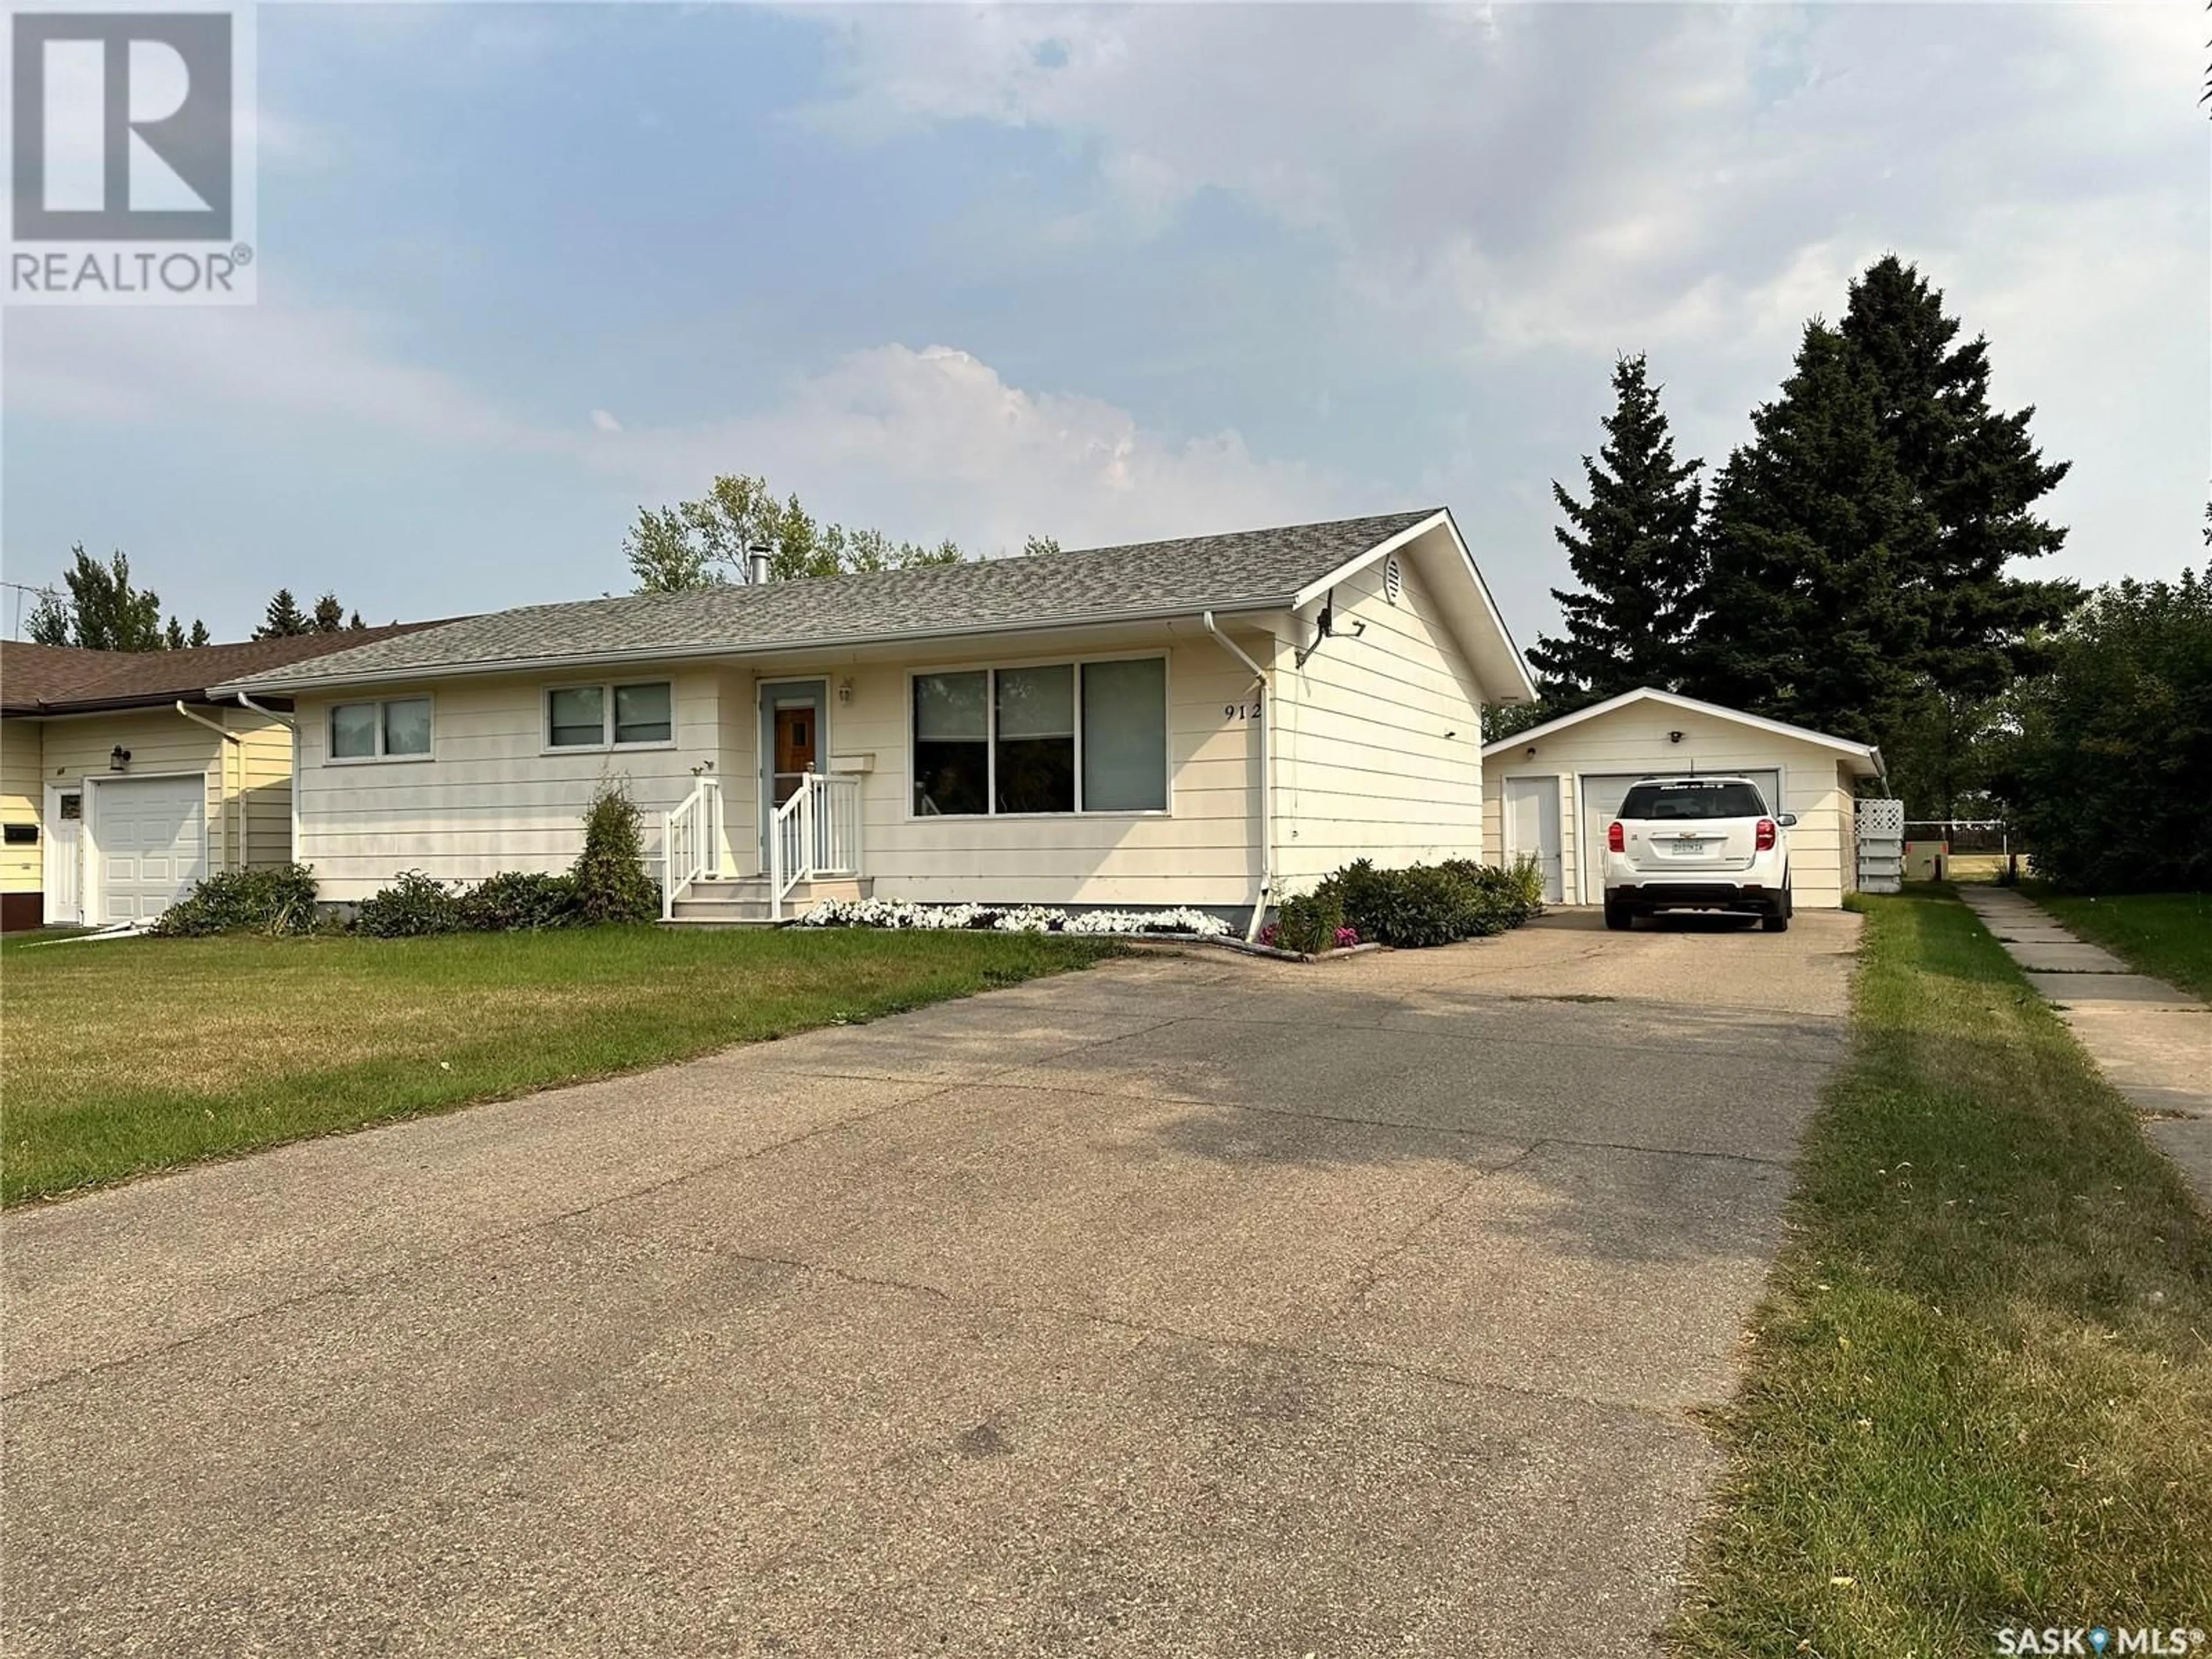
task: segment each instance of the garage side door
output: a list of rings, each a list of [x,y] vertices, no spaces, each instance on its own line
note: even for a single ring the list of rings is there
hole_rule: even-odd
[[[100,880],[100,912],[106,922],[155,918],[205,875],[203,833],[205,781],[194,777],[176,779],[115,779],[95,782],[93,831],[97,845]]]
[[[1585,902],[1595,902],[1602,897],[1602,857],[1607,827],[1616,816],[1628,789],[1638,778],[1654,775],[1649,772],[1617,775],[1583,775],[1579,779],[1583,810],[1582,847]],[[1771,811],[1778,811],[1781,796],[1781,775],[1778,769],[1743,769],[1729,775],[1745,776],[1757,784]]]

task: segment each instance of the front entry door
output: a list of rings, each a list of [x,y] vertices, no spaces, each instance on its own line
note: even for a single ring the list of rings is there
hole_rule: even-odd
[[[828,750],[824,726],[827,683],[820,680],[762,684],[759,688],[760,841],[761,871],[769,870],[767,839],[774,811],[792,799],[807,772],[822,770]]]
[[[798,706],[777,705],[773,715],[774,801],[780,806],[795,793],[804,775],[817,769],[819,726],[818,714],[811,702]]]
[[[64,790],[50,785],[46,790],[43,883],[45,900],[44,921],[49,925],[77,925],[81,923],[79,840],[82,821],[82,795],[81,787]]]

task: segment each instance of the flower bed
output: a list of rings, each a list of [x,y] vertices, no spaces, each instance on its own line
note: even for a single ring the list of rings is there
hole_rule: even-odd
[[[1041,906],[933,905],[873,898],[862,900],[824,900],[810,908],[797,925],[815,927],[860,927],[899,929],[1059,933],[1075,935],[1131,935],[1159,934],[1221,939],[1232,933],[1228,924],[1206,913],[1187,908],[1146,911],[1068,911]]]

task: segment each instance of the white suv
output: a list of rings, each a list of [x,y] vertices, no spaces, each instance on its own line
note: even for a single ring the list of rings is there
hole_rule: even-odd
[[[1603,864],[1605,923],[1609,929],[1627,930],[1637,915],[1673,909],[1704,909],[1757,914],[1767,932],[1786,931],[1793,911],[1786,831],[1796,820],[1792,814],[1771,812],[1758,785],[1747,777],[1718,775],[1644,777],[1629,788],[1616,818],[1609,824]]]

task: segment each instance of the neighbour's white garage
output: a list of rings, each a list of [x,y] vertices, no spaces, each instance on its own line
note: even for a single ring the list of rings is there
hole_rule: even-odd
[[[1796,813],[1799,823],[1790,832],[1793,890],[1798,908],[1837,908],[1854,884],[1853,799],[1857,781],[1881,776],[1883,766],[1877,749],[1658,690],[1634,690],[1489,744],[1484,749],[1485,847],[1504,861],[1531,855],[1540,861],[1553,902],[1594,905],[1603,895],[1599,860],[1607,826],[1634,781],[1654,774],[1728,773],[1753,778],[1774,811]]]
[[[154,919],[205,875],[207,850],[204,819],[206,782],[203,775],[180,777],[99,779],[93,783],[90,830],[97,856],[99,918],[106,923]]]

